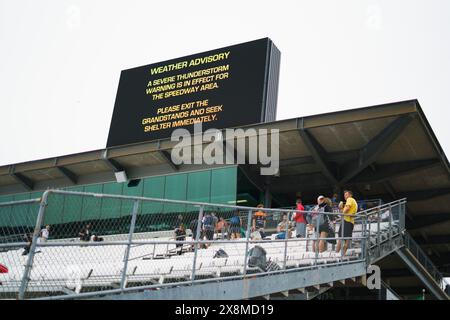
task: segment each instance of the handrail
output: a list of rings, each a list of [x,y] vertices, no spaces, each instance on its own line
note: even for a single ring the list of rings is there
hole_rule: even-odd
[[[0,202],[0,207],[7,206],[23,204],[39,203],[41,202],[41,198],[32,198],[34,199],[17,200],[5,202]]]
[[[266,212],[273,212],[278,213],[282,212],[287,213],[292,213],[292,211],[299,211],[307,213],[316,213],[315,211],[297,210],[292,210],[276,208],[258,208],[254,207],[238,206],[222,204],[213,204],[204,202],[192,201],[154,198],[150,197],[128,196],[112,194],[105,194],[85,192],[71,191],[62,190],[54,189],[48,189],[46,193],[74,195],[82,196],[86,196],[98,198],[106,198],[126,200],[137,200],[151,202],[156,202],[172,204],[179,204],[195,206],[199,206],[215,208],[227,208],[235,210],[249,210],[256,211],[260,210]],[[340,213],[334,212],[335,213],[320,212],[326,215],[353,216],[361,215],[373,209],[366,209],[366,210],[359,212],[355,215],[351,214]],[[391,205],[404,200],[407,198],[403,199],[397,200],[391,203]],[[379,207],[383,208],[384,206]]]
[[[405,232],[404,237],[405,241],[404,242],[406,246],[413,254],[413,255],[417,257],[419,261],[423,266],[430,274],[433,278],[439,285],[441,289],[445,289],[445,287],[448,283],[444,277],[436,267],[429,257],[426,254],[423,250],[411,236],[409,233]],[[426,262],[422,264],[422,258]]]

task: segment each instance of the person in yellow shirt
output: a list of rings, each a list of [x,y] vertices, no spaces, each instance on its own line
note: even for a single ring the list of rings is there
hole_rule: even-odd
[[[354,224],[354,216],[358,211],[358,205],[356,201],[353,197],[353,193],[349,190],[344,190],[344,197],[346,201],[344,205],[341,201],[340,208],[345,215],[344,218],[344,223],[340,226],[338,234],[339,234],[339,237],[350,238],[352,237],[353,230]],[[350,245],[350,239],[344,239],[343,256],[346,252]],[[338,240],[336,248],[336,252],[341,252],[342,240]],[[340,229],[343,227],[343,230]]]

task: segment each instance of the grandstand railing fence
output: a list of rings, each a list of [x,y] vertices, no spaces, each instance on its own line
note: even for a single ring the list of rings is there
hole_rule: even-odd
[[[296,210],[272,208],[251,208],[243,206],[128,196],[56,190],[47,190],[40,199],[12,203],[0,204],[0,208],[14,209],[27,206],[28,219],[35,219],[34,227],[29,223],[15,230],[16,234],[9,234],[0,245],[0,263],[8,264],[10,274],[0,277],[0,298],[77,298],[145,289],[149,290],[181,283],[205,281],[216,282],[222,280],[266,275],[271,273],[288,272],[327,265],[344,264],[363,261],[368,262],[370,253],[379,250],[382,242],[402,233],[404,229],[405,199],[382,205],[360,212],[356,215],[353,236],[345,238],[337,234],[337,227],[344,229],[344,214],[335,212],[303,211],[305,215],[316,219],[313,225],[308,225],[305,237],[294,237],[299,229],[292,222]],[[263,247],[269,259],[265,266],[250,264],[250,250],[256,246]],[[351,246],[344,256],[344,245],[338,253],[335,249],[336,242],[351,240]],[[320,219],[330,220],[327,236],[319,236],[324,227]],[[51,226],[48,240],[42,237],[42,230],[47,225]],[[16,232],[23,232],[29,235],[28,241],[16,241],[21,236]],[[89,221],[80,221],[81,212],[90,214]],[[231,224],[235,216],[239,217],[239,224]],[[226,257],[215,257],[224,250]],[[437,270],[432,270],[433,276],[439,277]],[[222,228],[212,228],[211,220],[214,226],[221,224]],[[423,259],[428,266],[432,263]]]

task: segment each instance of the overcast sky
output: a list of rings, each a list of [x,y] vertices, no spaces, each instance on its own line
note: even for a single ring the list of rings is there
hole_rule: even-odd
[[[119,78],[120,70],[269,36],[282,52],[277,120],[282,119],[417,98],[446,153],[450,156],[449,126],[450,83],[450,1],[377,1],[373,0],[335,1],[242,1],[206,1],[188,0],[174,1],[38,1],[0,0],[0,165],[15,163],[97,149],[105,147]]]

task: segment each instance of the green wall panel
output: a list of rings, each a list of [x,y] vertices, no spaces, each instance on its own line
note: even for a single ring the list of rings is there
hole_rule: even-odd
[[[11,226],[12,222],[11,221],[11,215],[12,207],[10,206],[5,206],[1,207],[0,205],[0,227],[3,226]],[[14,200],[14,197],[12,196],[1,196],[0,198],[0,202],[9,202]]]
[[[122,201],[117,199],[111,199],[103,198],[101,208],[101,215],[102,219],[116,218],[121,216],[121,205]],[[103,193],[108,194],[117,194],[121,195],[122,193],[123,184],[115,183],[107,183],[103,185]]]
[[[211,171],[209,170],[207,171],[194,172],[188,174],[187,189],[187,201],[206,202],[210,202],[210,191],[211,175]],[[191,206],[187,206],[186,211],[189,212],[198,212],[198,208]]]
[[[187,190],[187,174],[178,174],[166,176],[165,190],[164,194],[164,198],[174,200],[186,200]],[[177,204],[166,204],[163,211],[164,213],[179,212],[184,212],[186,206]]]
[[[234,204],[234,201],[236,201],[237,187],[237,167],[232,167],[228,168],[224,168],[218,169],[212,171],[211,184],[211,196],[210,201],[211,203],[230,204]]]
[[[137,187],[129,187],[125,184],[112,182],[103,184],[65,188],[70,191],[75,191],[150,197],[153,198],[170,199],[229,204],[236,201],[237,185],[237,167],[216,169],[154,177],[143,178]],[[46,210],[44,223],[53,224],[73,222],[97,219],[108,219],[122,217],[131,213],[134,201],[100,198],[93,198],[54,194],[49,196],[49,205]],[[19,207],[0,209],[0,226],[34,226],[38,210],[38,204],[33,205],[27,205],[28,209]],[[138,213],[145,214],[158,214],[174,212],[197,211],[198,209],[186,205],[166,204],[159,202],[142,202]],[[11,196],[0,196],[0,202],[42,197],[42,191]]]
[[[83,197],[83,202],[81,216],[81,220],[86,220],[101,219],[101,210],[102,200],[101,198],[87,197]],[[84,188],[84,192],[97,193],[103,193],[103,187],[102,183],[97,185],[89,185]]]
[[[67,195],[56,195],[63,198],[63,210],[61,220],[62,218],[62,223],[81,221],[81,213],[83,197],[79,196]],[[66,189],[67,191],[82,192],[84,191],[84,187],[71,187]],[[49,198],[52,198],[54,195],[51,194]]]
[[[123,195],[128,196],[135,196],[142,197],[144,181],[142,179],[137,186],[133,187],[128,187],[126,183],[123,186]],[[122,216],[130,216],[130,218],[132,213],[134,202],[134,201],[125,200],[122,202],[122,206],[121,213],[122,211]],[[140,207],[138,213],[142,213],[142,203],[140,203]]]
[[[187,189],[187,201],[210,202],[210,193],[211,171],[205,171],[190,173],[188,174]]]
[[[20,226],[34,226],[36,222],[37,212],[33,212],[31,204],[24,204],[22,205],[16,205],[12,207],[11,212],[11,226],[15,227]],[[14,196],[14,201],[26,200],[30,199],[30,193],[26,193],[24,194],[19,194]]]
[[[159,177],[151,177],[143,179],[143,196],[153,198],[164,198],[165,183],[165,179],[164,175]],[[163,210],[163,204],[160,202],[146,202],[148,201],[142,203],[142,213],[145,214],[161,213]]]

